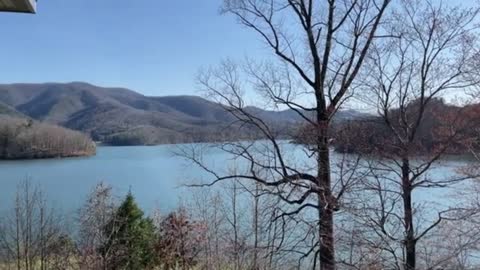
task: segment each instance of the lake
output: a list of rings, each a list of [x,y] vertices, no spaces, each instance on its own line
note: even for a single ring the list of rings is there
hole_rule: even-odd
[[[111,185],[116,195],[123,196],[131,189],[141,207],[148,211],[157,207],[163,210],[169,210],[178,205],[179,196],[188,194],[188,190],[181,185],[195,178],[206,177],[205,173],[199,168],[190,164],[180,157],[173,154],[180,146],[172,145],[160,145],[162,146],[114,147],[101,146],[97,148],[97,156],[81,158],[18,161],[0,161],[0,179],[1,183],[0,198],[0,210],[4,210],[12,205],[16,189],[19,183],[26,179],[30,179],[33,183],[38,184],[46,194],[48,199],[55,207],[68,211],[73,211],[81,206],[86,197],[96,184],[102,181]],[[454,168],[464,163],[464,161],[450,160],[445,162],[435,170],[435,174],[446,174]],[[219,150],[208,152],[208,158],[220,166],[226,166],[228,156]],[[305,154],[300,147],[289,145],[287,151],[292,158],[302,159]]]
[[[172,154],[176,146],[170,145],[148,147],[98,147],[96,156],[80,158],[33,160],[23,161],[0,161],[0,179],[2,187],[0,193],[0,207],[11,205],[18,184],[27,178],[39,186],[46,194],[49,201],[57,207],[64,209],[74,209],[78,208],[95,185],[102,181],[111,185],[114,189],[115,194],[122,196],[131,189],[140,205],[148,209],[158,206],[163,209],[169,209],[177,205],[178,195],[181,191],[180,185],[197,172],[201,173],[200,169],[185,169],[186,162]]]

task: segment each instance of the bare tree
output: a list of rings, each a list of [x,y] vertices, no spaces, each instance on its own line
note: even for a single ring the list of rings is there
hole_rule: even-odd
[[[242,127],[251,131],[258,137],[265,138],[268,146],[260,150],[250,143],[231,143],[223,145],[222,149],[244,161],[254,170],[247,169],[237,175],[221,174],[204,164],[198,156],[187,155],[214,176],[215,182],[231,179],[243,179],[252,180],[269,189],[270,193],[291,205],[290,217],[312,208],[316,212],[317,220],[315,225],[317,238],[305,253],[318,255],[318,265],[321,269],[330,270],[335,268],[334,227],[334,212],[338,210],[340,200],[345,190],[336,183],[338,179],[332,179],[332,172],[329,148],[330,144],[329,130],[333,116],[352,93],[356,85],[355,80],[361,70],[372,43],[380,36],[378,30],[390,0],[353,0],[337,1],[273,0],[269,1],[249,0],[225,0],[222,11],[234,15],[240,23],[259,35],[278,61],[262,64],[249,63],[243,70],[231,62],[226,62],[218,68],[203,72],[199,77],[200,83],[207,92],[225,107],[237,121],[236,128]],[[265,98],[270,108],[284,108],[292,110],[301,121],[307,122],[315,133],[315,140],[305,151],[311,161],[308,169],[288,162],[280,141],[282,132],[269,121],[261,118],[247,106],[244,94],[247,89],[257,89],[260,97]],[[258,151],[265,151],[261,158]],[[279,210],[278,215],[286,214]],[[263,171],[261,175],[255,171]]]
[[[212,189],[189,189],[189,193],[193,193],[193,197],[187,208],[193,219],[205,229],[205,240],[199,243],[202,245],[198,258],[200,268],[217,269],[290,269],[298,264],[290,256],[286,255],[296,248],[289,243],[290,239],[294,239],[293,243],[296,244],[295,229],[300,231],[301,225],[293,221],[289,222],[280,219],[273,221],[277,216],[275,210],[282,202],[272,200],[264,193],[260,184],[244,183],[236,181],[221,184]]]
[[[105,242],[106,244],[112,236],[113,232],[109,233],[105,231],[107,224],[111,221],[114,216],[115,211],[118,206],[112,192],[112,188],[104,183],[99,183],[92,191],[86,201],[84,206],[80,209],[79,218],[79,235],[78,244],[81,267],[87,269],[106,269],[111,255],[107,247],[104,252],[100,252],[100,248],[105,246]]]
[[[216,270],[220,270],[225,264],[223,256],[222,233],[222,224],[224,224],[224,216],[221,209],[222,201],[222,197],[218,191],[204,189],[200,190],[194,190],[187,208],[190,213],[192,213],[192,217],[200,223],[205,229],[205,237],[204,241],[200,242],[200,251],[201,249],[199,265],[203,268],[208,268]]]
[[[464,204],[451,203],[443,208],[437,204],[428,204],[424,198],[416,197],[417,191],[426,190],[432,195],[436,193],[445,200],[445,192],[437,189],[449,188],[470,178],[454,172],[438,171],[438,166],[442,164],[441,159],[445,154],[455,152],[455,148],[465,140],[465,130],[473,127],[463,122],[465,107],[445,104],[441,98],[451,98],[460,93],[464,98],[480,81],[478,66],[478,29],[475,23],[479,13],[479,8],[453,7],[441,2],[412,0],[401,0],[386,25],[385,32],[390,33],[391,38],[375,45],[368,56],[368,61],[372,68],[365,75],[366,100],[375,105],[382,120],[369,125],[369,130],[382,131],[370,140],[367,151],[381,159],[369,164],[372,171],[372,177],[366,178],[366,191],[360,196],[366,199],[358,205],[363,224],[375,230],[369,234],[371,246],[382,247],[390,268],[412,270],[419,266],[417,260],[419,256],[418,246],[437,230],[445,221],[464,220],[476,214],[477,210]],[[428,269],[422,264],[421,269]]]
[[[186,209],[181,208],[165,216],[159,225],[159,233],[158,240],[156,244],[156,251],[159,260],[164,269],[172,269],[176,268],[186,270],[197,266],[200,259],[199,256],[202,250],[203,243],[205,239],[205,227],[199,222],[192,219]]]
[[[64,219],[54,211],[48,207],[44,196],[39,188],[35,187],[28,181],[24,181],[18,188],[14,203],[15,208],[10,215],[3,215],[0,225],[0,243],[1,249],[7,251],[7,257],[2,261],[8,265],[14,262],[16,269],[41,269],[60,269],[53,266],[59,258],[66,263],[69,263],[73,254],[65,252],[66,248],[61,241],[67,233],[65,228]]]

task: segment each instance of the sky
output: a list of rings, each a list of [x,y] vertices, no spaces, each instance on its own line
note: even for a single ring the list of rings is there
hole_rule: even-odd
[[[137,0],[133,1],[95,0],[38,0],[38,11],[37,15],[6,13],[0,13],[0,83],[29,83],[81,81],[108,87],[125,87],[147,95],[155,96],[189,94],[198,94],[198,88],[194,79],[200,68],[215,65],[225,58],[242,59],[246,56],[252,57],[264,53],[266,48],[255,35],[237,23],[233,17],[220,14],[219,10],[222,0]]]
[[[217,64],[223,59],[229,58],[241,60],[248,56],[252,58],[263,57],[271,53],[257,35],[237,23],[234,17],[220,14],[219,10],[222,0],[44,0],[38,0],[38,15],[24,14],[0,13],[0,83],[29,83],[81,81],[108,87],[125,87],[147,95],[156,96],[190,94],[198,94],[198,88],[195,79],[199,69]],[[475,0],[463,0],[463,3],[472,4]]]

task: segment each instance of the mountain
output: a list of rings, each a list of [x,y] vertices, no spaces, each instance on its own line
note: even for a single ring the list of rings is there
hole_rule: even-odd
[[[235,119],[218,104],[196,96],[181,96],[149,97],[125,88],[106,88],[80,82],[71,83],[16,84],[0,85],[0,114],[3,110],[9,114],[23,115],[41,121],[62,126],[89,134],[94,140],[116,145],[145,145],[197,141],[209,141],[240,136],[235,129],[225,129]],[[279,111],[267,111],[254,107],[248,107],[247,110],[266,121],[287,124],[302,121],[293,110]]]
[[[24,115],[16,110],[10,106],[2,102],[0,102],[0,115],[17,116],[15,117],[29,118],[25,115]]]
[[[271,122],[279,122],[296,123],[304,121],[300,114],[295,111],[291,109],[276,111],[263,110],[259,108],[255,107],[246,107],[245,109],[250,113],[259,117],[264,120]],[[353,120],[361,118],[369,117],[369,114],[360,112],[352,109],[346,110],[340,110],[335,114],[334,119],[337,122],[342,122],[348,120]],[[310,119],[314,119],[315,113],[313,112],[309,113],[304,111],[300,112],[304,115],[309,116]]]
[[[194,134],[199,135],[207,133],[226,121],[226,117],[219,105],[197,97],[184,96],[174,97],[147,97],[127,89],[119,88],[103,88],[84,83],[72,83],[66,84],[49,83],[45,84],[22,84],[0,85],[0,102],[29,117],[38,120],[63,126],[72,129],[79,130],[91,135],[95,140],[118,144],[152,144],[182,141],[187,141],[186,134]]]

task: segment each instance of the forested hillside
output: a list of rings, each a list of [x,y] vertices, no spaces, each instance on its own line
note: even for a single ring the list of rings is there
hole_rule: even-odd
[[[0,159],[23,159],[48,158],[86,156],[95,154],[95,145],[89,137],[79,132],[66,129],[62,127],[44,123],[41,123],[28,119],[4,115],[0,115]]]
[[[416,135],[412,140],[412,147],[409,149],[410,153],[421,156],[437,154],[443,152],[450,154],[464,154],[480,150],[480,104],[469,105],[464,107],[447,104],[441,99],[433,99],[424,109],[423,116]],[[396,133],[401,131],[401,126],[405,123],[412,126],[419,112],[419,103],[416,99],[406,107],[403,118],[399,109],[393,109],[388,112],[388,126],[385,117],[372,116],[356,121],[348,121],[336,126],[332,132],[333,144],[337,151],[344,152],[392,156],[399,153],[396,147],[400,142]]]
[[[235,123],[237,119],[227,112],[220,104],[195,96],[148,97],[124,88],[106,88],[77,82],[65,84],[56,83],[38,84],[22,84],[0,85],[0,102],[15,112],[37,120],[62,126],[83,132],[91,136],[94,140],[114,145],[151,145],[169,143],[194,142],[202,142],[259,137],[246,126],[239,130],[240,123]],[[295,112],[290,110],[278,111],[270,111],[248,106],[245,110],[267,122],[274,122],[280,136],[287,136],[303,119]],[[348,111],[337,114],[339,119],[355,117],[356,111]],[[232,129],[232,124],[238,128]]]

